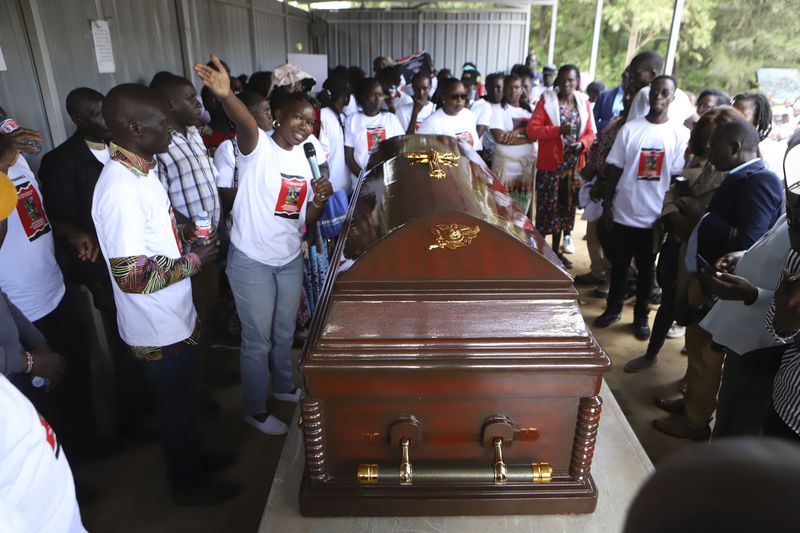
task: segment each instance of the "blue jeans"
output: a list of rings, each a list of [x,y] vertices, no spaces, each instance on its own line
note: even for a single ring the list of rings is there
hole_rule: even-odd
[[[296,319],[301,297],[303,276],[303,260],[301,255],[285,265],[277,267],[267,265],[254,260],[231,245],[228,256],[227,273],[242,326],[242,338],[240,354],[240,366],[243,394],[243,411],[246,416],[266,413],[267,392],[271,382],[273,391],[280,393],[291,392],[294,388],[292,363],[290,352],[294,338]]]

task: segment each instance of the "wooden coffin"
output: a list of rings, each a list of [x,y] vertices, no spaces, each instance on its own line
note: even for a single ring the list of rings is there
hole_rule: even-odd
[[[575,288],[555,256],[475,153],[449,137],[413,135],[382,141],[355,193],[300,363],[306,396],[301,402],[306,461],[299,506],[303,515],[437,515],[587,513],[594,510],[598,494],[590,472],[602,401],[598,395],[603,374],[611,362],[582,320]]]

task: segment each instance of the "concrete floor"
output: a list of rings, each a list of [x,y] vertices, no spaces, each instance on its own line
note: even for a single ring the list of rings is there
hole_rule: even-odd
[[[164,464],[156,444],[129,446],[122,453],[101,461],[81,465],[75,468],[76,480],[98,492],[96,501],[82,510],[85,525],[92,533],[171,533],[252,532],[257,530],[276,468],[284,438],[264,435],[244,425],[240,415],[240,393],[238,384],[214,387],[210,390],[223,407],[222,413],[207,420],[205,430],[206,442],[210,448],[237,452],[241,458],[239,463],[225,474],[227,478],[243,483],[244,490],[237,498],[220,506],[183,508],[173,505],[164,473]],[[632,306],[628,305],[620,322],[606,329],[594,332],[614,362],[614,367],[606,376],[606,380],[645,450],[654,463],[689,443],[656,432],[650,425],[652,419],[665,415],[652,404],[653,397],[660,395],[677,396],[677,382],[686,370],[686,357],[680,354],[683,339],[667,340],[657,366],[641,374],[625,374],[622,369],[625,362],[644,353],[647,343],[634,338],[631,331]],[[574,275],[588,271],[588,256],[584,240],[585,224],[578,220],[573,236],[577,251],[571,257],[575,264]],[[605,302],[588,296],[588,289],[581,289],[583,314],[588,324],[602,312]],[[214,351],[223,372],[235,374],[238,370],[238,351],[220,348]],[[293,404],[274,402],[273,411],[284,421],[295,424]]]

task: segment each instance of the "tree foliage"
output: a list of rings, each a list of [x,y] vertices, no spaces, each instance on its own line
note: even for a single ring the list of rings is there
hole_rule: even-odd
[[[685,0],[684,9],[674,73],[683,87],[696,92],[706,88],[720,88],[733,93],[756,89],[756,70],[763,67],[800,67],[800,2],[768,0]],[[650,48],[666,55],[674,2],[662,0],[605,0],[601,31],[596,77],[610,86],[616,85],[625,66],[633,54]],[[559,3],[554,60],[556,64],[574,63],[583,71],[588,71],[596,0],[563,0]],[[536,51],[541,63],[545,62],[549,33],[550,7],[533,6],[532,13],[531,50]]]

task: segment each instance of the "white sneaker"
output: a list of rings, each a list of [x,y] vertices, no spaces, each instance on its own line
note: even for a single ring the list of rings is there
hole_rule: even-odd
[[[681,326],[674,322],[667,332],[666,337],[671,339],[684,337],[685,333],[685,327]]]
[[[295,387],[293,392],[281,393],[274,393],[273,397],[278,400],[296,403],[298,403],[303,394],[302,388]]]
[[[563,243],[561,247],[564,254],[574,254],[576,250],[574,244],[573,244],[571,235],[565,235]]]
[[[262,432],[269,435],[280,435],[288,433],[288,426],[276,417],[272,415],[270,415],[262,422],[258,420],[254,417],[246,414],[243,419],[245,423]]]

